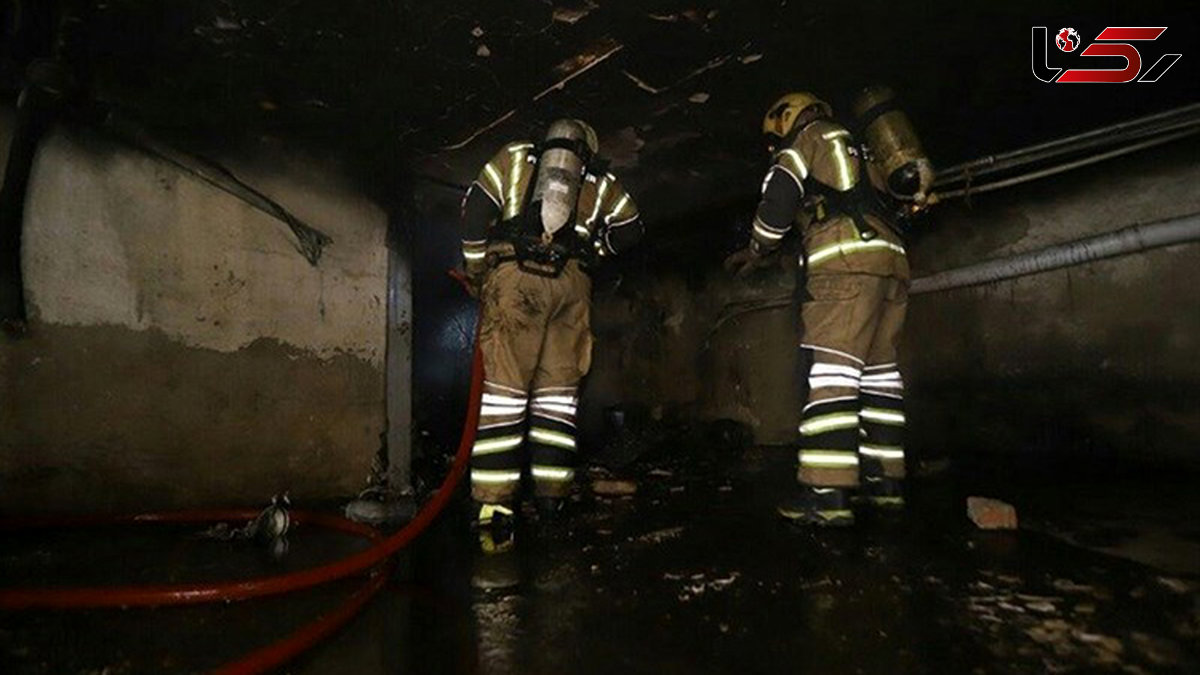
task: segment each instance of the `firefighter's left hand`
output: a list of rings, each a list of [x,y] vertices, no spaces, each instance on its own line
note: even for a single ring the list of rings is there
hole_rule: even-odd
[[[469,262],[464,265],[464,273],[467,283],[469,292],[473,298],[479,299],[482,291],[482,287],[488,271],[488,266],[484,261],[478,262]]]
[[[749,246],[730,255],[724,262],[724,269],[738,279],[742,279],[748,276],[758,269],[764,267],[766,263],[765,256],[757,252]]]

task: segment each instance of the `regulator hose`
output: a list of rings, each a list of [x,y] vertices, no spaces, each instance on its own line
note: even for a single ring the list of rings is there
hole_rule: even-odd
[[[370,571],[368,581],[333,611],[313,621],[283,639],[218,668],[219,673],[240,675],[264,672],[281,665],[322,641],[355,616],[386,583],[392,556],[422,533],[445,508],[466,472],[478,422],[484,377],[482,355],[476,338],[472,364],[469,402],[458,448],[450,470],[435,494],[402,529],[386,538],[375,529],[338,516],[301,511],[291,513],[297,524],[310,524],[363,537],[373,542],[369,548],[324,565],[290,573],[239,581],[135,586],[56,588],[0,588],[0,610],[177,606],[236,601],[297,591]],[[82,527],[150,523],[194,523],[246,520],[256,517],[257,510],[199,510],[111,516],[65,516],[0,520],[0,530],[58,527]],[[466,281],[456,270],[450,274],[469,291]]]

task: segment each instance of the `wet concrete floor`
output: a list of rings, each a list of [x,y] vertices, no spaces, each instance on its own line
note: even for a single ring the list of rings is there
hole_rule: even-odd
[[[450,513],[405,558],[391,585],[344,632],[286,669],[295,673],[749,673],[812,672],[858,673],[1195,672],[1200,668],[1200,560],[1189,559],[1200,542],[1193,515],[1199,499],[1183,477],[1175,482],[1098,481],[1054,490],[1034,481],[1018,488],[989,476],[951,470],[916,480],[909,510],[902,517],[864,518],[854,531],[797,531],[774,518],[773,503],[791,485],[791,453],[785,449],[754,449],[724,458],[650,463],[628,472],[640,485],[635,497],[605,499],[582,489],[565,529],[549,533],[532,524],[519,528],[515,552],[487,557],[475,552],[464,507]],[[345,582],[288,597],[224,606],[178,609],[0,614],[0,673],[201,672],[276,638],[336,604],[356,583]],[[281,563],[248,546],[196,539],[197,528],[10,536],[0,552],[3,585],[164,581],[241,576],[305,567],[361,546],[338,536],[300,530]],[[1024,520],[1019,533],[974,531],[962,513],[966,494],[987,492],[1016,502]]]

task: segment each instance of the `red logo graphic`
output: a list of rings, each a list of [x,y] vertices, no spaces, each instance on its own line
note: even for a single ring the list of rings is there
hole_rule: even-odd
[[[1073,52],[1078,48],[1080,41],[1080,37],[1074,28],[1061,28],[1055,38],[1056,43],[1059,49],[1064,52]]]
[[[1141,52],[1130,42],[1151,42],[1158,39],[1168,27],[1108,27],[1101,31],[1094,41],[1079,53],[1079,57],[1119,57],[1125,60],[1124,68],[1092,69],[1066,69],[1049,67],[1048,32],[1046,26],[1034,26],[1032,32],[1032,51],[1031,58],[1033,75],[1044,82],[1067,83],[1104,83],[1155,82],[1181,58],[1181,54],[1164,54],[1143,74]],[[1062,52],[1073,53],[1081,45],[1081,38],[1074,28],[1062,28],[1054,37],[1055,43]],[[1039,44],[1041,52],[1039,60]]]

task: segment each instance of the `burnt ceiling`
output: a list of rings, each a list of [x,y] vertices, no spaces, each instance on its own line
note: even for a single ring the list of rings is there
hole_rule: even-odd
[[[941,165],[1200,99],[1187,30],[1196,30],[1197,9],[1151,0],[1125,11],[1117,3],[1059,2],[1051,13],[1035,0],[990,3],[946,2],[653,1],[649,2],[520,0],[452,2],[269,0],[96,0],[89,2],[58,1],[86,15],[74,61],[87,85],[82,108],[98,104],[119,108],[163,134],[208,145],[275,137],[342,159],[378,193],[393,189],[399,176],[414,173],[466,184],[484,160],[508,139],[537,137],[547,122],[562,115],[579,116],[592,121],[615,168],[637,193],[649,218],[674,220],[754,194],[764,158],[758,132],[760,114],[773,98],[789,88],[814,89],[844,111],[858,86],[887,82],[900,92],[936,163]],[[1030,26],[1072,24],[1084,35],[1127,22],[1173,26],[1182,64],[1155,85],[1080,87],[1045,85],[1030,75]],[[5,80],[11,92],[22,62],[47,48],[53,3],[0,0],[6,11]],[[11,32],[17,6],[24,15],[22,32]]]

